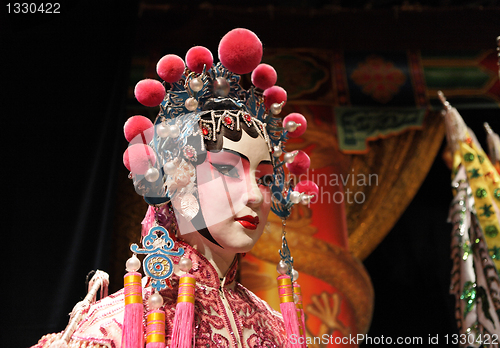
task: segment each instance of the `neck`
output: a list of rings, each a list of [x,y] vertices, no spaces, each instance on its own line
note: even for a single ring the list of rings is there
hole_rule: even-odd
[[[219,246],[212,243],[198,233],[198,232],[194,232],[182,236],[182,239],[203,255],[210,262],[217,272],[220,279],[224,278],[234,261],[236,254],[225,250]]]

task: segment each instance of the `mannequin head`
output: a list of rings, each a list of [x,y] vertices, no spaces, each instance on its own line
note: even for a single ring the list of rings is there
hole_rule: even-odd
[[[196,167],[196,177],[198,197],[200,211],[194,219],[189,222],[177,213],[180,236],[186,240],[193,239],[192,233],[199,233],[210,242],[211,247],[224,249],[224,252],[239,253],[248,252],[262,235],[267,219],[271,204],[271,195],[269,185],[273,172],[273,167],[268,145],[266,141],[253,126],[249,127],[241,121],[241,130],[222,128],[214,141],[204,141],[207,151],[205,155],[199,157]]]

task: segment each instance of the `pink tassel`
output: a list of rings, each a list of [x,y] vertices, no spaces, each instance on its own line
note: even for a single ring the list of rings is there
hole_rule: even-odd
[[[300,342],[302,341],[301,336],[299,330],[299,324],[297,316],[295,304],[294,302],[293,291],[290,277],[287,275],[282,275],[277,278],[278,282],[278,286],[280,301],[280,308],[283,318],[290,348],[301,348]]]
[[[143,339],[143,304],[142,297],[141,274],[136,272],[129,272],[124,277],[124,287],[125,303],[124,318],[122,338],[122,348],[141,348],[144,346]]]
[[[179,283],[178,297],[173,325],[172,333],[171,348],[190,348],[192,344],[194,316],[194,308],[195,296],[194,298],[196,280],[191,274],[185,274],[180,278]]]
[[[296,309],[297,313],[298,320],[299,326],[299,332],[303,340],[302,348],[307,348],[305,319],[303,307],[301,289],[300,285],[296,282],[294,282],[293,285],[293,289],[294,293],[297,297]]]
[[[147,322],[146,333],[147,339],[146,348],[165,348],[165,312],[160,309],[149,311],[147,318]]]

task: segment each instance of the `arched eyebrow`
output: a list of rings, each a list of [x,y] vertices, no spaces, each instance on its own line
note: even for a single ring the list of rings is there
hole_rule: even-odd
[[[220,152],[224,152],[231,153],[240,157],[248,162],[250,162],[248,158],[248,157],[243,154],[242,154],[237,151],[230,149],[223,148]],[[264,160],[260,161],[259,165],[272,165],[272,161],[268,160]]]

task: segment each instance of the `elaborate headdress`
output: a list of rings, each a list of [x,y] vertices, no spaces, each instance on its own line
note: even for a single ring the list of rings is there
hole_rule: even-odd
[[[179,256],[183,254],[182,248],[174,248],[176,235],[164,227],[161,222],[166,203],[172,203],[168,208],[170,215],[173,211],[192,223],[196,229],[211,241],[217,243],[208,232],[204,233],[197,217],[200,213],[197,194],[195,166],[203,162],[207,151],[216,147],[225,132],[243,131],[263,138],[266,142],[273,161],[274,174],[266,179],[272,194],[271,210],[283,219],[283,228],[281,260],[277,268],[281,275],[278,279],[285,325],[289,334],[298,333],[298,324],[291,282],[298,277],[285,238],[285,222],[293,205],[301,202],[307,205],[319,190],[314,183],[307,181],[297,183],[284,172],[285,164],[292,174],[299,175],[307,170],[310,162],[308,156],[300,151],[284,152],[284,144],[288,137],[297,137],[304,133],[307,125],[305,117],[295,112],[281,120],[278,116],[287,99],[286,90],[276,85],[277,72],[268,64],[260,64],[263,50],[261,42],[253,32],[245,29],[234,29],[225,35],[220,42],[218,52],[220,62],[214,65],[211,51],[201,46],[192,47],[187,53],[185,61],[175,55],[166,55],[157,63],[157,73],[164,82],[148,79],[139,82],[135,88],[135,95],[138,101],[148,107],[160,106],[160,111],[154,123],[142,116],[134,116],[127,121],[124,128],[125,135],[130,144],[123,157],[125,166],[130,170],[136,191],[143,196],[150,207],[147,217],[152,223],[143,234],[142,249],[134,244],[131,248],[135,255],[127,262],[127,274],[125,278],[126,301],[124,331],[124,347],[131,347],[139,338],[134,329],[126,329],[140,324],[139,315],[142,311],[142,301],[140,297],[140,275],[136,272],[141,265],[134,253],[147,253],[143,268],[151,280],[152,287],[159,291],[169,285],[168,277],[173,273],[173,265],[168,255]],[[189,318],[185,314],[192,309],[194,279],[188,273],[191,267],[189,260],[181,258],[180,269],[187,274],[181,278],[179,289],[178,314],[185,317],[174,322],[172,346],[182,346],[182,342],[190,342],[190,336],[180,339],[177,325],[181,322],[189,328]],[[156,327],[160,316],[161,296],[153,296],[151,301],[153,329],[148,328],[151,338],[150,347],[162,339],[157,338],[162,329]],[[250,73],[253,86],[247,90],[240,86],[240,74]],[[167,93],[165,87],[168,82],[171,87]]]

